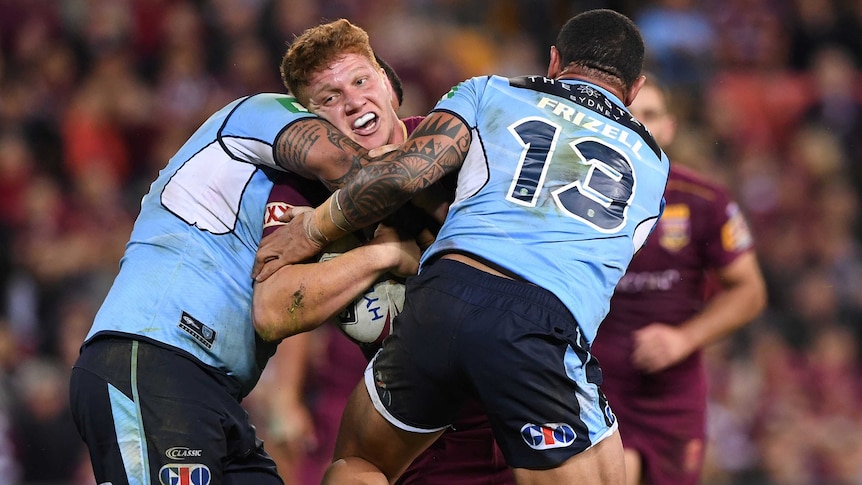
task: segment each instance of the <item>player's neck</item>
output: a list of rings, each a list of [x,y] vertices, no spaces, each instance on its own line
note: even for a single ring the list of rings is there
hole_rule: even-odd
[[[400,144],[407,140],[408,135],[406,125],[401,119],[397,119],[397,126],[394,127],[392,135],[389,144]]]
[[[620,87],[597,78],[576,72],[572,72],[564,69],[554,78],[557,80],[579,80],[591,83],[599,86],[612,93],[621,100],[625,99],[624,93],[620,88]]]

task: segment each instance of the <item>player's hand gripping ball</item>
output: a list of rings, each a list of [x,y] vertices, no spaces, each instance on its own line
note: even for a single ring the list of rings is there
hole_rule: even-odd
[[[335,319],[338,327],[347,337],[359,344],[378,344],[391,333],[394,317],[400,313],[403,308],[405,299],[405,286],[402,279],[387,273],[375,282],[373,286],[344,309]],[[350,235],[324,249],[319,261],[325,261],[335,257],[358,245],[359,241]]]

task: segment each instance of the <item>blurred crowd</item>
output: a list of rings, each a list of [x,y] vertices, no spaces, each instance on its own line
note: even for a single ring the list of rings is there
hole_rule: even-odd
[[[769,289],[769,308],[760,318],[708,351],[710,379],[709,441],[705,484],[812,485],[862,484],[862,377],[859,348],[862,313],[862,227],[859,216],[862,187],[862,0],[500,0],[493,2],[467,0],[0,0],[0,476],[9,484],[93,484],[88,460],[68,412],[68,373],[79,346],[115,273],[143,194],[167,159],[209,114],[238,96],[265,91],[283,92],[278,70],[281,54],[295,34],[322,21],[345,17],[369,31],[375,51],[395,67],[406,87],[401,116],[425,114],[454,83],[476,74],[544,74],[553,34],[571,16],[587,8],[611,7],[633,17],[646,39],[649,69],[670,85],[681,132],[667,151],[674,162],[694,166],[729,187],[750,220]]]

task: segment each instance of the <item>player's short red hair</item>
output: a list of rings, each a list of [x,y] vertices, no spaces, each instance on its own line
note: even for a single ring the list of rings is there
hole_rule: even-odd
[[[318,71],[346,54],[356,54],[366,57],[374,67],[379,68],[366,31],[345,19],[340,19],[335,21],[319,25],[306,30],[294,40],[283,57],[281,67],[281,73],[283,82],[287,88],[304,105],[308,100],[303,91],[310,83],[311,76]]]

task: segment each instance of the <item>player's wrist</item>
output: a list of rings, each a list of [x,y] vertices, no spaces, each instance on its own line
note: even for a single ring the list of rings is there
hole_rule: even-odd
[[[402,251],[396,246],[385,247],[385,253],[380,256],[381,260],[383,263],[383,272],[397,273],[402,264],[402,258],[403,260]]]
[[[378,273],[379,276],[398,266],[400,259],[397,249],[391,244],[376,238],[368,243],[363,245],[356,249],[360,264],[366,271]]]
[[[352,224],[347,220],[342,211],[338,199],[339,190],[336,190],[327,200],[313,211],[313,215],[304,222],[307,237],[314,243],[322,247],[335,240],[339,239],[354,230]]]
[[[320,210],[319,206],[303,219],[303,227],[306,237],[310,243],[318,248],[322,248],[329,244],[330,241],[320,227],[321,223],[320,222],[321,218],[319,214]]]
[[[328,203],[330,220],[335,227],[342,233],[341,235],[353,232],[356,228],[349,222],[343,212],[339,199],[341,189],[336,189],[328,200]]]

